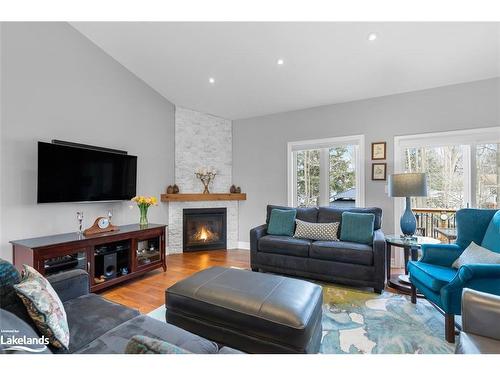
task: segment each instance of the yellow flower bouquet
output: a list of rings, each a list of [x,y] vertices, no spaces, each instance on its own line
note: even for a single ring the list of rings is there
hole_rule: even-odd
[[[139,225],[144,226],[148,225],[147,213],[150,206],[157,205],[157,198],[153,196],[148,197],[146,196],[136,196],[131,200],[136,203],[139,208],[140,212],[140,220]]]

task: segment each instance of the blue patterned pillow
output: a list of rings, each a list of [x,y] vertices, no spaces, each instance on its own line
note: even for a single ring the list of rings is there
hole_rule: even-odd
[[[11,263],[4,260],[0,258],[0,307],[4,307],[15,303],[19,301],[14,288],[13,289],[13,285],[19,283],[21,278],[19,273],[15,267]]]
[[[140,335],[134,335],[130,340],[127,345],[125,350],[125,354],[192,354],[188,351],[168,342],[144,336]]]

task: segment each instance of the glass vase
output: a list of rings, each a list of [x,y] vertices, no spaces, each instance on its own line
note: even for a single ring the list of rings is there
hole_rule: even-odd
[[[145,205],[141,205],[140,207],[139,205],[140,213],[140,220],[139,225],[142,227],[144,227],[148,225],[147,213],[149,207]]]

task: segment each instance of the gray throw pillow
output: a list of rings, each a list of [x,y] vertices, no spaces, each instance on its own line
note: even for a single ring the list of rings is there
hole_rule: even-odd
[[[296,227],[294,237],[314,240],[333,241],[339,241],[337,234],[339,226],[339,222],[325,223],[311,223],[296,219]]]
[[[452,265],[452,269],[453,268],[459,269],[462,265],[475,264],[500,264],[500,254],[484,248],[480,246],[473,242],[470,243],[470,244],[459,257],[460,258],[456,259]]]

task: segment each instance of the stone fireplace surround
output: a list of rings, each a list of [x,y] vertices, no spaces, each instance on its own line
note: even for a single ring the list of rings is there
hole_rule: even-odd
[[[217,175],[210,189],[210,193],[228,193],[232,180],[232,121],[180,107],[176,107],[175,114],[175,182],[179,187],[181,193],[202,193],[203,185],[195,176],[194,171],[200,167],[211,167],[217,169]],[[168,243],[167,250],[169,254],[183,252],[183,208],[212,208],[225,207],[227,211],[227,248],[238,248],[238,201],[187,201],[185,202],[168,202],[169,207],[168,220]]]

